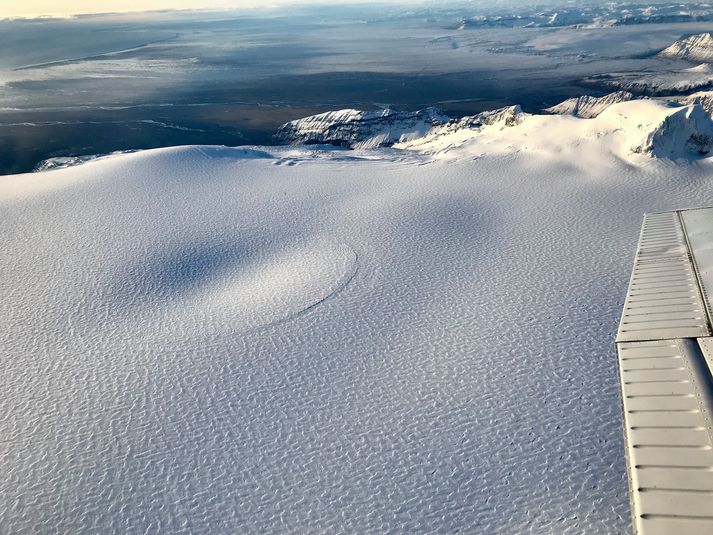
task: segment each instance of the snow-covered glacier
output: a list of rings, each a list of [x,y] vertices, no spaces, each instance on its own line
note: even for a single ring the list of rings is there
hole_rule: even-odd
[[[713,195],[713,161],[687,149],[688,134],[709,128],[697,109],[648,100],[614,103],[592,120],[562,115],[528,115],[515,108],[469,126],[438,125],[428,134],[387,149],[347,151],[323,146],[266,148],[182,147],[111,156],[66,169],[0,178],[0,345],[4,367],[0,378],[0,532],[26,533],[622,533],[630,527],[614,340],[642,213],[700,204]],[[650,136],[654,147],[670,149],[664,158],[633,150]]]

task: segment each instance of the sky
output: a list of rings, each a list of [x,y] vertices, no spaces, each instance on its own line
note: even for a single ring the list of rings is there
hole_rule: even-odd
[[[0,18],[8,18],[30,16],[62,16],[85,13],[99,13],[172,9],[213,9],[236,8],[275,7],[280,5],[316,3],[316,1],[294,0],[143,0],[139,3],[127,0],[0,0]],[[385,0],[332,0],[328,3],[369,3],[389,1]],[[414,0],[390,0],[400,3],[415,3]]]

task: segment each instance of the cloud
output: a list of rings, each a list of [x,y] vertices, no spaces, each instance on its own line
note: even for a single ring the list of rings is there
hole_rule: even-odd
[[[123,0],[66,0],[61,3],[61,10],[55,0],[29,0],[24,2],[13,2],[8,5],[0,6],[0,18],[37,17],[64,17],[76,14],[163,10],[200,9],[250,9],[259,7],[268,9],[290,4],[308,4],[319,2],[300,0],[271,0],[267,2],[258,0],[143,0],[140,11],[136,7],[136,3]],[[338,3],[343,4],[378,3],[389,2],[390,0],[331,0],[330,4]],[[417,3],[412,0],[396,0],[397,3]]]

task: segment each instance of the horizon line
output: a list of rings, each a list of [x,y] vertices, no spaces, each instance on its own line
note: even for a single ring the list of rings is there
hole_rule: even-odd
[[[211,13],[246,11],[273,11],[278,9],[299,6],[326,6],[331,7],[335,5],[334,1],[322,0],[310,0],[306,1],[294,0],[287,0],[286,2],[247,6],[200,7],[192,8],[167,8],[145,9],[133,9],[109,11],[85,12],[81,11],[73,12],[62,12],[35,14],[31,13],[5,16],[0,16],[0,22],[13,21],[68,20],[87,17],[97,17],[117,15],[137,14],[188,13],[194,12]],[[342,0],[337,3],[341,6],[387,5],[394,6],[402,5],[427,4],[429,0],[377,0],[373,1],[355,0]]]

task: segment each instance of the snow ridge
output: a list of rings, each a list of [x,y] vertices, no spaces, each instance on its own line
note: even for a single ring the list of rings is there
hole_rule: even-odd
[[[713,91],[700,91],[687,96],[677,99],[678,102],[684,105],[688,105],[697,104],[701,106],[708,114],[713,114]]]
[[[658,54],[662,57],[671,58],[676,58],[698,63],[706,63],[713,62],[713,36],[709,33],[702,33],[678,40]]]
[[[457,121],[453,121],[440,129],[434,129],[437,131],[456,131],[464,128],[468,128],[472,129],[499,124],[506,126],[514,126],[520,123],[524,114],[519,104],[494,110],[482,112],[473,116],[466,116]]]
[[[688,106],[680,107],[663,119],[655,128],[651,129],[640,144],[632,148],[633,153],[644,153],[655,157],[675,159],[685,157],[690,154],[707,155],[713,147],[713,124],[710,117],[700,105],[696,104]]]
[[[398,112],[388,109],[378,112],[367,112],[349,109],[321,114],[290,122],[282,126],[276,135],[277,140],[295,145],[329,144],[350,148],[364,149],[402,145],[424,139],[429,140],[462,131],[477,131],[483,127],[492,125],[513,126],[519,123],[524,115],[519,104],[456,119],[444,115],[434,108],[413,112]]]
[[[314,144],[330,144],[350,148],[370,148],[387,147],[399,142],[403,142],[420,137],[436,126],[447,123],[452,119],[435,108],[430,107],[416,112],[401,112],[388,108],[377,111],[365,111],[346,109],[324,113],[289,122],[280,127],[275,137],[279,143],[309,145]]]
[[[280,140],[303,145],[322,143],[362,149],[392,146],[397,149],[442,154],[472,143],[476,137],[488,144],[499,138],[504,147],[536,147],[540,150],[548,150],[537,143],[517,139],[534,127],[539,132],[535,137],[548,136],[551,144],[565,146],[575,141],[577,136],[572,125],[565,127],[555,122],[540,124],[542,116],[526,114],[516,105],[457,119],[449,119],[433,108],[413,113],[386,110],[375,112],[344,110],[312,116],[283,125],[277,135]],[[592,132],[609,139],[614,150],[622,155],[641,154],[653,157],[674,159],[699,157],[709,153],[713,146],[713,122],[708,112],[713,105],[713,97],[704,93],[684,102],[661,101],[648,104],[648,99],[637,99],[629,92],[620,91],[601,97],[584,96],[567,100],[544,111],[553,115],[566,115],[581,119],[602,118],[590,127]],[[523,124],[529,119],[537,119],[535,123]],[[513,133],[496,133],[512,129]],[[622,108],[627,102],[633,105]],[[522,125],[522,129],[513,128]]]
[[[491,155],[510,155],[523,152],[535,155],[561,158],[564,153],[570,154],[573,165],[583,166],[596,165],[599,158],[608,158],[612,153],[623,160],[642,163],[640,156],[676,160],[693,160],[709,153],[713,146],[713,120],[698,103],[686,106],[673,102],[648,99],[634,99],[611,105],[594,118],[586,120],[572,115],[539,115],[523,113],[516,107],[498,111],[497,120],[479,127],[467,128],[468,119],[464,119],[461,126],[456,123],[437,128],[422,138],[394,146],[399,149],[410,150],[435,157],[453,160]]]
[[[447,124],[433,129],[422,137],[399,144],[396,148],[421,150],[427,148],[437,147],[439,151],[448,150],[454,146],[462,144],[473,137],[480,134],[485,127],[493,127],[499,130],[520,125],[528,114],[524,113],[519,105],[515,105],[490,111],[483,112],[472,116],[466,116],[458,120],[453,120]]]
[[[592,118],[596,117],[607,108],[612,105],[634,99],[634,95],[626,91],[618,91],[602,97],[595,97],[586,95],[576,98],[571,98],[544,110],[548,114],[568,115],[583,118]]]

